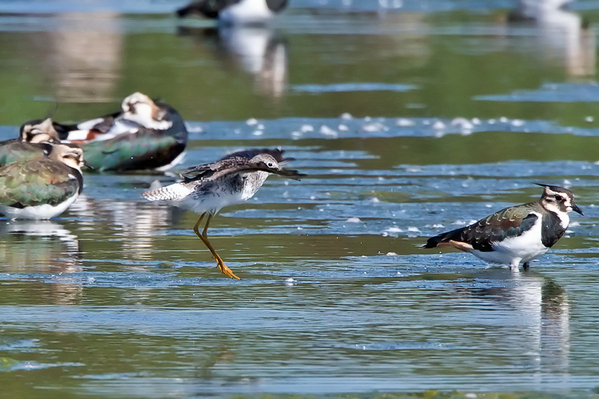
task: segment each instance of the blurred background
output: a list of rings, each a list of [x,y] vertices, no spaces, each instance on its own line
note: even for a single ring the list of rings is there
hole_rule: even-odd
[[[218,27],[214,21],[198,18],[178,19],[173,12],[187,1],[149,0],[5,0],[0,2],[0,140],[15,137],[20,123],[49,115],[58,121],[80,121],[117,111],[123,98],[136,90],[163,100],[182,113],[190,132],[187,156],[178,169],[210,161],[240,148],[281,146],[296,160],[292,166],[309,175],[300,182],[271,177],[251,202],[226,209],[211,224],[212,243],[242,281],[224,279],[191,229],[198,216],[161,204],[144,202],[140,194],[154,182],[173,183],[177,175],[129,174],[86,174],[84,194],[65,214],[47,223],[0,222],[0,396],[33,398],[96,397],[261,397],[265,395],[425,398],[517,398],[596,398],[599,372],[598,277],[599,131],[597,65],[598,0],[291,0],[288,8],[264,27]],[[541,192],[534,182],[569,186],[587,217],[574,216],[567,235],[525,274],[488,266],[468,254],[422,250],[426,237],[464,225],[508,205],[536,200]]]

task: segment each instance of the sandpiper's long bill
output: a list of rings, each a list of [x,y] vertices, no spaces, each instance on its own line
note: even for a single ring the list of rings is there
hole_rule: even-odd
[[[284,158],[282,150],[260,149],[252,149],[233,153],[215,162],[192,167],[181,174],[183,181],[151,191],[147,191],[142,194],[147,200],[154,201],[163,200],[175,206],[190,210],[200,215],[198,220],[193,229],[196,234],[211,252],[221,272],[231,278],[239,279],[225,263],[212,246],[207,237],[207,231],[211,220],[223,207],[244,202],[253,197],[271,173],[286,177],[296,179],[304,175],[295,170],[285,169],[280,166],[294,158]],[[206,215],[207,219],[202,234],[199,230],[200,224]]]
[[[527,269],[530,262],[543,254],[550,248],[563,236],[569,225],[570,220],[568,214],[573,211],[583,215],[582,211],[574,202],[574,196],[569,190],[556,186],[537,184],[545,188],[541,198],[537,201],[503,209],[488,216],[471,225],[437,235],[428,239],[425,248],[444,247],[453,247],[472,254],[489,263],[510,264],[512,271],[518,271],[519,264],[523,261],[523,268]]]

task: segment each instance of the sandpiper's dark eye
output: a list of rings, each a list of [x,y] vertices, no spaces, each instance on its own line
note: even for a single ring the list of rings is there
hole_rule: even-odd
[[[272,162],[268,162],[267,165],[267,166],[271,168],[275,166],[274,165]]]

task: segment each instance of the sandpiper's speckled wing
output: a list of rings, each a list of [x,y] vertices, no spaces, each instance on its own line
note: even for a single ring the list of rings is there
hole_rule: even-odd
[[[9,140],[4,142],[0,143],[0,166],[15,162],[43,158],[49,154],[52,149],[51,144],[45,143],[31,143],[14,140]]]
[[[472,245],[473,249],[485,252],[489,251],[493,251],[492,244],[502,241],[507,238],[520,236],[525,232],[533,227],[538,217],[533,211],[542,215],[544,211],[538,202],[525,204],[506,208],[486,217],[471,225],[461,228],[440,234],[434,237],[429,238],[425,247],[432,248],[444,243],[451,241],[463,242]]]
[[[212,176],[216,172],[226,170],[236,166],[246,165],[247,166],[252,158],[260,154],[270,154],[279,164],[283,164],[295,160],[294,158],[285,158],[283,155],[285,151],[281,149],[275,149],[264,148],[260,149],[250,149],[238,151],[227,155],[216,162],[190,167],[179,175],[186,181],[195,180]]]
[[[261,148],[263,149],[251,149],[234,152],[222,158],[223,160],[228,158],[241,157],[245,158],[250,159],[260,154],[266,154],[270,155],[280,164],[282,164],[296,160],[293,157],[285,158],[284,156],[285,150],[279,149]]]
[[[300,174],[297,170],[293,170],[284,168],[279,169],[270,167],[263,162],[253,162],[252,157],[265,152],[262,150],[249,150],[244,152],[244,156],[238,156],[237,153],[231,154],[213,163],[201,165],[189,168],[179,175],[187,182],[200,180],[205,181],[212,181],[233,174],[257,171],[262,171],[287,177],[297,179],[306,174]],[[271,151],[278,151],[282,154],[282,150],[268,150]]]
[[[24,162],[19,162],[6,165],[0,168],[0,204],[20,208],[47,204],[55,206],[81,191],[82,187],[82,177],[79,172],[64,164],[45,158]]]
[[[116,171],[153,169],[163,167],[172,163],[185,150],[187,139],[186,133],[184,140],[180,140],[176,137],[140,127],[136,133],[124,133],[108,140],[94,141],[81,145],[86,162],[97,171]]]

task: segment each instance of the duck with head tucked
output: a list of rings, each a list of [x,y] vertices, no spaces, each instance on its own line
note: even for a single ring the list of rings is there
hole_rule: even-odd
[[[87,163],[98,171],[114,171],[151,170],[164,171],[170,169],[182,160],[187,143],[188,133],[182,118],[175,109],[164,103],[157,103],[144,94],[136,92],[124,99],[119,112],[76,124],[67,124],[55,123],[54,126],[62,141],[77,144],[83,149]]]

